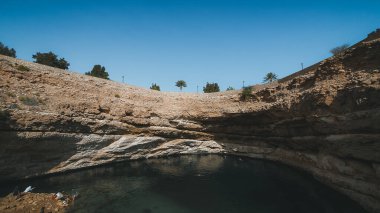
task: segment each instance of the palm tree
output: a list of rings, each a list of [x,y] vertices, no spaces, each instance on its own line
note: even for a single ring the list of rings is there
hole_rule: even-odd
[[[275,80],[277,80],[277,75],[275,73],[271,72],[270,72],[266,74],[264,78],[264,82],[268,82],[271,83]]]
[[[176,82],[176,86],[180,88],[181,92],[182,90],[183,87],[187,87],[187,85],[185,81],[183,80],[179,80]]]

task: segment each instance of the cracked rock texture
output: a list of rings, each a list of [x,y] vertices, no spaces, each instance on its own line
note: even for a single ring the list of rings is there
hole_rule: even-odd
[[[0,55],[0,181],[60,172],[119,161],[183,154],[222,153],[277,161],[300,168],[313,174],[316,178],[350,197],[371,212],[380,212],[380,31],[376,30],[362,41],[340,54],[323,61],[274,83],[253,86],[252,98],[248,101],[240,101],[240,90],[207,94],[197,94],[154,91],[100,79]],[[21,71],[20,65],[28,67],[30,71]]]

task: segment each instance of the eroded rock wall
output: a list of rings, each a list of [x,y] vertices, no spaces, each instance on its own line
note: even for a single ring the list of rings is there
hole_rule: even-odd
[[[356,200],[371,212],[380,212],[380,59],[380,34],[375,32],[369,38],[340,54],[314,65],[311,69],[279,82],[255,87],[250,101],[241,101],[237,91],[209,94],[166,93],[147,90],[6,57],[0,56],[0,180],[22,178],[60,172],[126,160],[182,154],[217,153],[230,154],[279,161],[311,172],[316,178]],[[21,65],[29,67],[31,71],[22,71],[17,68]]]

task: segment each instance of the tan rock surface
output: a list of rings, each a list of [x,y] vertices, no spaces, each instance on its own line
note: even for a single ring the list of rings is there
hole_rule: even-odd
[[[48,193],[27,193],[22,193],[20,197],[14,196],[11,194],[3,198],[0,198],[0,212],[5,213],[15,213],[36,212],[40,212],[43,208],[43,212],[47,212],[62,213],[67,211],[69,204],[65,203],[61,200],[54,199],[54,194]]]

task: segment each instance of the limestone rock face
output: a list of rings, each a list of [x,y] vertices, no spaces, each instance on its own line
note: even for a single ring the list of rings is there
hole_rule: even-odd
[[[251,101],[240,101],[240,91],[234,91],[206,94],[172,93],[154,91],[96,78],[7,57],[0,55],[0,180],[29,177],[128,160],[183,154],[222,153],[279,161],[308,171],[321,181],[349,196],[372,212],[380,212],[380,46],[380,33],[374,32],[366,39],[339,55],[330,58],[274,83],[254,86]],[[19,65],[27,66],[31,71],[19,71]]]

